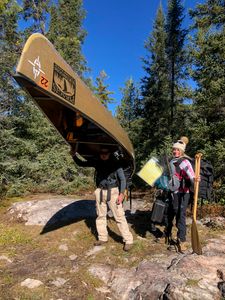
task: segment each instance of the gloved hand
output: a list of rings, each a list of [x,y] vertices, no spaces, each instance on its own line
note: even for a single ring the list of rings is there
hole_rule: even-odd
[[[70,152],[69,152],[72,157],[74,157],[76,154],[77,153],[75,149],[71,147]]]

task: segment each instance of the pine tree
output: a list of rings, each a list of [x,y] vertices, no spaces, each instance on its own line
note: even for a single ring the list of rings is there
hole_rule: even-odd
[[[1,62],[2,70],[0,80],[1,89],[0,134],[0,164],[1,180],[4,184],[0,187],[0,193],[7,193],[7,196],[18,195],[22,194],[26,191],[31,191],[61,192],[66,193],[81,185],[89,182],[86,171],[83,171],[84,175],[81,182],[80,176],[77,176],[77,170],[71,158],[68,154],[68,147],[56,131],[36,107],[28,96],[20,90],[12,79],[11,75],[15,67],[16,62],[21,51],[22,36],[25,36],[35,30],[42,33],[47,26],[43,22],[48,21],[43,17],[46,15],[45,2],[36,1],[38,8],[39,17],[37,19],[37,12],[33,6],[34,2],[29,2],[25,1],[26,7],[25,12],[27,20],[25,34],[18,31],[17,27],[19,15],[21,8],[17,5],[15,1],[5,1],[5,5],[0,6],[1,30],[2,43],[0,44],[2,56]],[[35,23],[35,27],[31,26]]]
[[[208,0],[202,4],[198,4],[195,10],[191,10],[190,13],[191,17],[194,18],[195,24],[194,23],[194,28],[207,28],[216,26],[217,30],[218,29],[224,26],[225,20],[225,1],[223,0]]]
[[[0,61],[1,72],[0,77],[0,149],[0,192],[6,192],[5,183],[8,183],[6,164],[10,165],[11,157],[9,157],[10,147],[14,138],[14,126],[13,122],[15,119],[15,115],[21,108],[21,95],[16,86],[12,76],[14,67],[18,58],[20,50],[21,39],[18,30],[17,24],[19,17],[20,8],[16,1],[12,0],[1,2],[0,11],[0,38],[1,36],[0,50],[1,54]]]
[[[124,127],[127,131],[131,130],[132,124],[132,122],[136,120],[140,114],[141,111],[139,98],[139,94],[138,87],[137,89],[132,78],[131,78],[125,82],[125,87],[121,89],[122,94],[123,96],[121,101],[121,105],[117,107],[117,109],[116,116],[123,128]]]
[[[123,96],[120,104],[117,108],[116,117],[119,121],[121,125],[126,131],[134,147],[136,154],[136,162],[140,161],[139,156],[140,158],[140,138],[142,127],[143,119],[141,116],[142,108],[140,100],[140,93],[139,89],[135,84],[132,77],[125,82],[125,87],[121,89],[121,91]]]
[[[195,22],[194,26],[197,31],[194,39],[192,51],[193,61],[194,66],[193,73],[193,77],[196,81],[198,86],[196,92],[195,102],[197,106],[198,116],[204,126],[204,139],[207,139],[210,143],[214,143],[217,140],[224,137],[224,129],[225,123],[224,119],[225,113],[225,98],[224,94],[225,86],[225,67],[224,63],[225,59],[225,45],[224,41],[225,35],[225,12],[224,1],[215,0],[213,1],[208,1],[204,4],[197,6],[196,10],[190,14],[195,18]],[[199,138],[203,135],[200,133]]]
[[[191,12],[194,22],[194,35],[191,54],[193,58],[193,77],[197,84],[194,101],[196,117],[192,127],[192,137],[196,150],[202,150],[206,157],[212,162],[215,167],[215,176],[219,182],[218,186],[220,186],[219,192],[219,196],[224,198],[225,182],[225,168],[224,164],[225,148],[225,85],[225,26],[225,0],[209,0],[202,4],[197,6],[195,10]]]
[[[59,0],[58,5],[51,8],[51,17],[50,28],[47,36],[61,55],[77,74],[82,77],[83,72],[87,70],[85,58],[82,54],[81,49],[83,43],[86,35],[86,31],[82,27],[82,23],[85,16],[84,10],[82,6],[83,2],[82,0]]]
[[[31,26],[30,24],[28,30],[27,34],[29,35],[30,33],[39,32],[45,35],[47,30],[46,25],[49,14],[50,4],[50,0],[23,0],[23,17],[25,21],[27,21],[31,20]]]
[[[114,93],[108,90],[109,85],[106,85],[104,82],[108,77],[105,71],[103,70],[102,70],[99,75],[96,79],[96,85],[94,88],[95,94],[97,97],[106,108],[107,108],[108,104],[113,103],[114,101],[114,99],[109,96]]]
[[[141,86],[143,101],[143,116],[144,120],[140,143],[143,145],[143,155],[145,157],[155,149],[159,149],[163,140],[169,133],[168,119],[169,113],[168,88],[168,79],[166,51],[166,38],[164,14],[163,13],[162,7],[160,4],[154,24],[152,33],[145,43],[145,47],[149,54],[144,60],[144,70],[146,71],[146,75],[142,80],[142,86]]]
[[[7,128],[10,128],[10,123],[5,120],[14,113],[18,111],[21,103],[21,95],[17,88],[16,90],[15,82],[13,78],[14,71],[14,67],[18,59],[19,54],[21,50],[21,43],[22,41],[18,29],[17,24],[19,17],[19,12],[21,11],[21,7],[13,0],[7,0],[2,2],[0,8],[0,39],[1,37],[0,50],[1,55],[0,60],[0,66],[1,70],[0,79],[0,122],[8,122]]]
[[[13,110],[15,110],[17,106],[17,102],[19,95],[15,87],[15,83],[12,77],[13,73],[13,68],[17,61],[19,54],[21,50],[21,39],[18,31],[17,24],[21,8],[17,5],[16,1],[8,0],[3,2],[1,7],[0,14],[0,36],[1,40],[0,47],[0,51],[1,55],[0,60],[1,73],[0,78],[0,91],[1,89],[0,98],[0,115],[2,119],[9,114],[11,114]]]
[[[178,105],[178,104],[183,102],[181,90],[181,84],[186,75],[185,68],[186,61],[187,57],[184,48],[185,38],[188,30],[182,29],[182,24],[184,17],[184,9],[181,3],[181,0],[169,0],[168,4],[168,8],[166,24],[167,39],[166,44],[166,50],[168,63],[169,85],[170,89],[169,93],[170,97],[170,123],[171,133],[173,137],[176,125],[175,122],[175,117]]]

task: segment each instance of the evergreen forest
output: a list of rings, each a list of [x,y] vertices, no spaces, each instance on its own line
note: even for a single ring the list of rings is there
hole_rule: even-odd
[[[225,0],[204,0],[191,10],[183,6],[183,0],[168,0],[166,9],[159,4],[152,31],[143,43],[147,55],[140,60],[145,74],[137,83],[131,78],[123,83],[121,104],[117,107],[115,116],[128,133],[135,149],[137,171],[151,157],[171,154],[171,144],[182,136],[188,136],[187,154],[192,157],[199,151],[203,153],[204,158],[210,161],[214,168],[214,187],[215,201],[225,204]],[[105,82],[107,75],[103,70],[96,79],[95,83],[87,76],[89,68],[82,52],[82,46],[88,33],[84,30],[83,23],[86,14],[82,0],[60,0],[56,1],[46,0],[0,0],[0,33],[1,37],[0,48],[1,53],[0,62],[1,67],[0,84],[0,198],[18,196],[29,193],[52,192],[52,193],[69,194],[76,191],[93,187],[93,175],[89,170],[77,167],[69,154],[69,148],[28,96],[19,88],[13,77],[17,63],[26,40],[34,32],[41,32],[52,42],[58,52],[93,91],[100,101],[106,106],[113,101],[113,95]],[[191,24],[189,28],[184,28],[184,17],[187,12],[190,16]],[[138,188],[140,183],[134,175],[134,184]],[[21,22],[27,25],[21,27]]]

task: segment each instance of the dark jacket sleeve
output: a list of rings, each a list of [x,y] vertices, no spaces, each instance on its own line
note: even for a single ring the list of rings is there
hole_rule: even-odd
[[[117,169],[117,174],[119,181],[119,189],[120,193],[124,193],[124,192],[126,188],[126,180],[124,172],[122,168],[118,168],[120,169]]]
[[[80,159],[75,155],[73,157],[74,162],[79,166],[84,167],[95,167],[96,165],[94,161],[90,160],[88,160],[84,161]]]

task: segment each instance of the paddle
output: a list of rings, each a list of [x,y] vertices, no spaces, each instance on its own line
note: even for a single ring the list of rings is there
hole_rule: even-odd
[[[196,221],[197,210],[197,206],[199,187],[199,183],[198,178],[200,174],[200,166],[202,153],[199,153],[195,155],[195,175],[194,192],[194,196],[193,215],[191,231],[191,241],[193,252],[199,255],[203,254],[202,253],[202,248],[200,243],[199,238]]]

